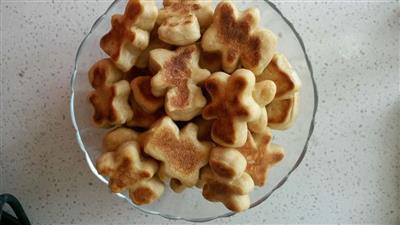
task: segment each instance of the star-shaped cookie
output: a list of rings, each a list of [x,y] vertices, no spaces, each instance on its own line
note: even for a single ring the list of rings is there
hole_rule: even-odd
[[[183,184],[188,187],[195,185],[199,177],[199,172],[200,168],[207,164],[211,145],[209,142],[200,142],[197,138],[197,127],[195,124],[191,123],[187,125],[180,131],[176,124],[169,117],[165,117],[159,121],[143,136],[142,142],[146,153],[152,157],[162,162],[160,170],[164,170],[165,175],[171,178],[176,178]]]
[[[197,84],[202,82],[211,74],[207,69],[202,69],[198,66],[199,58],[199,48],[195,45],[191,45],[179,48],[174,51],[163,49],[155,49],[150,52],[150,68],[155,71],[159,71],[151,80],[152,93],[156,96],[165,96],[165,112],[174,120],[187,121],[199,114],[206,103],[206,100]]]
[[[253,98],[252,95],[255,83],[255,77],[251,71],[244,69],[237,70],[231,75],[221,72],[213,73],[205,82],[205,88],[211,97],[212,99],[204,109],[202,113],[203,118],[207,120],[214,120],[211,131],[211,136],[214,142],[226,147],[240,147],[246,142],[247,136],[247,122],[256,120],[260,114],[260,108]]]
[[[93,118],[95,124],[101,127],[106,127],[114,125],[120,125],[131,119],[133,114],[128,102],[128,99],[130,91],[129,82],[123,79],[124,74],[118,70],[110,59],[102,59],[93,65],[90,69],[88,74],[90,83],[95,90],[89,94],[89,100],[93,106],[95,111]]]
[[[205,51],[212,52],[220,52],[222,55],[222,66],[225,72],[231,73],[241,64],[245,68],[251,70],[255,75],[259,75],[265,68],[271,60],[275,50],[277,38],[271,31],[258,27],[260,17],[258,9],[250,8],[240,13],[231,1],[222,1],[217,6],[215,10],[212,23],[202,37],[202,47]]]
[[[112,28],[106,35],[101,38],[100,45],[104,52],[110,56],[117,66],[120,69],[125,72],[132,68],[142,51],[145,50],[149,43],[149,33],[153,28],[158,15],[158,10],[153,0],[129,0],[126,7],[123,15],[113,15],[111,20]]]
[[[254,136],[248,131],[248,137],[245,145],[238,149],[241,154],[246,158],[247,162],[246,172],[251,176],[256,186],[262,186],[265,184],[268,173],[268,169],[283,159],[284,155],[283,149],[277,145],[271,146],[272,135],[269,129],[263,134],[254,134]]]

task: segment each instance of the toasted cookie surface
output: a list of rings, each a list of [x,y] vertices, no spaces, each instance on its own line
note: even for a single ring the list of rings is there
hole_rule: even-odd
[[[199,58],[199,48],[195,45],[190,45],[188,46],[179,48],[175,51],[171,51],[163,49],[155,49],[150,52],[150,67],[158,72],[151,80],[152,93],[156,96],[165,96],[165,110],[168,116],[175,120],[187,121],[199,114],[206,103],[206,100],[197,84],[204,81],[211,74],[207,69],[202,69],[198,66]]]
[[[222,1],[217,6],[215,10],[212,23],[202,37],[202,46],[205,51],[212,52],[217,51],[221,53],[222,61],[222,66],[225,72],[233,72],[240,64],[245,68],[251,70],[255,75],[259,75],[265,68],[271,60],[276,46],[276,37],[271,31],[258,27],[259,19],[259,10],[252,8],[240,13],[231,1]]]
[[[247,136],[247,122],[253,121],[259,117],[260,113],[260,108],[252,97],[252,93],[254,89],[255,81],[254,75],[251,71],[243,69],[237,70],[231,75],[221,72],[213,73],[205,82],[205,88],[211,97],[212,99],[204,109],[202,113],[203,118],[207,120],[214,120],[211,131],[211,135],[214,142],[226,147],[240,147],[245,143]]]
[[[182,183],[187,186],[191,186],[195,185],[199,177],[199,172],[200,168],[207,164],[210,150],[211,148],[211,143],[198,141],[197,136],[197,126],[191,122],[180,131],[176,124],[168,117],[165,117],[157,122],[144,136],[142,142],[143,142],[144,150],[147,154],[162,162],[161,169],[165,171],[165,175],[169,177],[178,179]]]

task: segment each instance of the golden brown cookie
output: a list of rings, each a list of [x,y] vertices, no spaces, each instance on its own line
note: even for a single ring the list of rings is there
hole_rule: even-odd
[[[164,42],[159,39],[157,33],[156,36],[151,38],[150,42],[147,48],[141,53],[136,62],[135,66],[139,68],[147,68],[149,63],[149,55],[150,51],[158,48],[169,49],[173,48],[172,47],[172,46]]]
[[[201,37],[201,30],[206,28],[211,23],[213,11],[211,5],[211,0],[164,0],[164,8],[160,10],[157,22],[160,25],[158,29],[159,38],[167,43],[175,45],[182,46],[194,43]]]
[[[209,167],[204,167],[201,171],[201,179],[203,189],[202,193],[205,198],[210,201],[215,202],[220,202],[224,204],[227,208],[233,211],[238,212],[248,209],[250,205],[250,201],[249,194],[254,188],[254,184],[252,178],[245,172],[241,174],[238,178],[230,180],[224,179],[215,174]]]
[[[125,124],[129,127],[134,127],[143,128],[147,129],[151,127],[153,123],[154,123],[165,115],[163,108],[162,108],[157,111],[153,113],[149,113],[143,110],[141,106],[136,102],[133,96],[131,96],[130,99],[130,104],[134,114],[131,120],[130,120]]]
[[[292,126],[296,118],[298,109],[298,93],[295,93],[291,98],[287,99],[278,100],[274,100],[266,107],[268,115],[268,126],[273,129],[281,130],[285,130]]]
[[[123,80],[123,75],[114,65],[110,59],[102,59],[94,64],[90,69],[88,73],[90,83],[95,90],[89,94],[89,100],[93,106],[95,111],[93,118],[95,124],[101,127],[106,127],[114,125],[120,125],[131,119],[133,114],[128,102],[128,98],[130,90],[129,83],[125,80]]]
[[[120,69],[125,72],[132,68],[142,51],[145,50],[149,43],[149,33],[153,28],[158,15],[158,9],[153,0],[129,0],[127,4],[123,15],[113,15],[111,22],[112,28],[106,35],[101,38],[100,45],[104,52],[110,56],[117,66]]]
[[[212,120],[206,120],[199,116],[200,117],[196,117],[193,121],[198,127],[198,139],[201,141],[208,141],[212,142],[211,135],[211,131],[212,125],[214,121]]]
[[[174,192],[179,193],[183,192],[186,188],[186,186],[181,182],[177,179],[173,178],[171,178],[170,183],[170,187]]]
[[[140,76],[131,81],[131,87],[134,98],[137,103],[145,112],[150,113],[154,113],[158,110],[163,107],[164,103],[164,99],[161,97],[157,97],[152,94],[151,89],[151,77],[149,76]]]
[[[164,191],[164,185],[158,178],[154,177],[148,180],[143,180],[136,183],[129,188],[129,196],[134,203],[138,205],[149,204],[160,198]]]
[[[138,133],[132,129],[124,127],[118,127],[108,132],[103,138],[103,148],[105,152],[113,151],[115,150],[122,144],[129,141],[136,141],[138,138]]]
[[[244,69],[237,70],[231,75],[221,72],[213,73],[205,82],[205,88],[210,95],[212,99],[203,110],[202,115],[205,120],[215,120],[212,126],[211,135],[214,142],[226,147],[240,147],[246,142],[247,136],[247,122],[256,120],[260,114],[260,108],[253,98],[252,95],[254,89],[255,81],[254,75],[251,71]]]
[[[255,133],[263,133],[267,129],[268,121],[268,116],[267,111],[265,107],[268,104],[273,100],[276,92],[276,86],[274,82],[269,80],[264,80],[266,81],[261,81],[256,83],[255,86],[253,93],[253,97],[259,106],[261,111],[260,116],[255,120],[248,123],[248,126],[249,130]]]
[[[232,148],[216,147],[211,150],[209,162],[210,167],[214,173],[221,177],[229,179],[235,179],[242,175],[246,168],[247,164],[245,157],[237,150]]]
[[[189,187],[195,185],[198,179],[200,168],[207,164],[210,150],[211,148],[211,143],[198,141],[197,136],[197,126],[191,122],[180,131],[176,124],[168,117],[165,117],[157,122],[143,137],[142,142],[146,153],[152,157],[162,162],[160,170],[165,170],[165,175],[169,177],[178,179],[180,182]]]
[[[191,46],[181,47],[174,51],[163,49],[155,49],[150,52],[150,68],[158,72],[151,80],[152,93],[156,96],[165,96],[165,108],[166,114],[174,120],[186,121],[190,120],[200,113],[206,102],[206,100],[197,84],[202,82],[211,74],[207,69],[202,69],[198,66],[199,58],[199,51],[196,45],[189,45]]]
[[[246,158],[247,162],[246,172],[251,176],[256,186],[262,186],[265,184],[267,177],[269,168],[277,163],[283,159],[284,155],[283,149],[278,147],[273,148],[271,145],[272,135],[269,129],[265,133],[261,134],[256,134],[252,135],[249,131],[248,134],[248,138],[244,146],[238,149],[242,155]]]
[[[275,99],[279,100],[291,98],[296,92],[298,92],[301,86],[301,82],[298,76],[289,63],[286,57],[280,53],[276,53],[273,57],[272,60],[267,67],[263,72],[263,73],[257,76],[257,81],[272,80],[276,85],[276,92]]]
[[[141,181],[150,179],[156,172],[158,168],[158,164],[155,160],[148,158],[144,158],[141,154],[140,148],[137,142],[133,141],[125,143],[121,145],[114,151],[104,153],[97,159],[96,163],[96,167],[99,174],[109,177],[109,186],[112,192],[120,192],[128,188],[136,183]]]
[[[231,73],[241,64],[245,68],[251,70],[255,75],[259,75],[265,68],[271,60],[276,46],[277,37],[271,31],[259,27],[258,24],[260,19],[259,10],[254,8],[248,9],[240,13],[231,1],[222,1],[217,6],[215,10],[212,23],[202,37],[202,47],[205,51],[212,52],[217,51],[221,53],[222,59],[222,66],[225,72]]]

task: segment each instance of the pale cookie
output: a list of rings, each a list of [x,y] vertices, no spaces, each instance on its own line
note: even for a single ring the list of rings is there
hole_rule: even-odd
[[[136,183],[129,188],[129,196],[132,201],[136,204],[138,205],[149,204],[160,198],[164,191],[164,183],[159,180],[158,178],[154,177],[148,180],[143,180]]]
[[[247,122],[256,120],[260,114],[260,108],[253,98],[252,95],[255,83],[255,77],[251,71],[244,69],[237,70],[231,75],[221,72],[213,73],[205,82],[205,88],[211,97],[212,99],[204,109],[202,113],[203,118],[207,120],[214,120],[211,132],[211,136],[214,142],[226,147],[240,147],[246,142],[247,136]]]
[[[269,129],[263,134],[254,134],[254,136],[248,131],[248,138],[244,146],[238,149],[242,155],[246,158],[247,162],[246,172],[251,176],[256,186],[262,186],[265,184],[267,177],[269,168],[277,163],[283,159],[284,155],[283,149],[277,147],[273,148],[271,143],[272,135]]]
[[[268,106],[267,104],[268,122],[268,126],[273,129],[281,130],[285,130],[292,126],[296,118],[298,110],[298,93],[295,93],[291,98],[287,99],[277,100],[273,100]]]
[[[173,120],[188,121],[200,114],[202,109],[206,105],[206,100],[202,93],[201,89],[197,85],[209,77],[210,73],[207,69],[202,69],[198,66],[199,58],[199,51],[196,45],[189,45],[191,46],[181,47],[174,51],[171,51],[163,49],[155,49],[150,52],[150,67],[158,72],[151,80],[152,93],[156,96],[165,96],[165,111]]]
[[[141,156],[141,152],[138,143],[134,141],[130,141],[125,143],[118,147],[115,151],[103,153],[96,161],[96,167],[99,174],[109,177],[109,186],[112,192],[120,192],[130,187],[136,183],[143,180],[147,180],[151,178],[156,172],[158,168],[158,163],[154,160],[149,158],[145,158]]]
[[[223,179],[214,173],[209,167],[206,167],[201,170],[201,179],[203,191],[202,192],[203,196],[208,200],[214,202],[221,202],[230,210],[237,212],[243,211],[249,208],[250,202],[249,194],[254,188],[254,183],[251,177],[245,172],[239,177],[235,179],[231,180]]]
[[[139,76],[132,80],[131,85],[132,92],[135,100],[140,107],[146,112],[149,113],[153,113],[163,107],[164,103],[164,99],[161,97],[157,97],[152,94],[151,89],[151,77],[149,76]]]
[[[133,111],[133,115],[132,119],[125,124],[129,127],[134,127],[143,128],[147,129],[151,127],[153,123],[154,123],[159,119],[166,115],[162,107],[161,109],[160,109],[153,113],[149,113],[143,110],[141,106],[137,103],[133,96],[131,96],[130,99],[130,104]]]
[[[93,122],[100,127],[106,127],[114,125],[120,125],[131,119],[133,114],[128,102],[128,99],[130,91],[129,82],[123,79],[123,74],[114,65],[110,59],[102,59],[93,65],[88,72],[89,81],[95,90],[89,94],[89,100],[94,108]]]
[[[273,100],[276,92],[276,86],[274,82],[269,80],[264,80],[266,81],[261,81],[256,83],[255,86],[253,93],[253,97],[258,104],[260,108],[261,112],[260,116],[255,120],[248,123],[248,126],[249,130],[255,133],[263,133],[267,129],[268,123],[268,116],[267,111],[265,107],[268,104]]]
[[[156,49],[160,48],[167,49],[171,49],[172,46],[164,42],[159,39],[157,33],[156,36],[151,38],[150,42],[147,48],[141,53],[136,62],[135,66],[139,68],[147,68],[149,63],[149,55],[150,51]]]
[[[275,51],[277,39],[276,35],[270,31],[259,27],[258,24],[260,19],[259,10],[254,8],[248,9],[240,13],[231,1],[222,1],[217,6],[215,10],[212,23],[202,37],[202,47],[205,51],[212,52],[217,51],[221,53],[222,59],[222,66],[225,72],[231,73],[241,64],[245,68],[250,70],[256,75],[260,75],[271,60]]]
[[[158,10],[153,0],[129,0],[127,4],[123,15],[113,15],[111,20],[112,28],[106,35],[101,38],[100,45],[104,52],[110,56],[115,63],[122,71],[126,72],[134,66],[139,56],[147,47],[149,43],[149,33],[154,27],[158,14]]]
[[[272,60],[262,74],[257,77],[257,81],[272,80],[276,85],[276,92],[275,99],[279,100],[282,99],[286,99],[290,98],[300,89],[301,85],[300,79],[297,74],[289,63],[286,57],[280,53],[276,53],[273,57]]]
[[[138,138],[138,133],[132,129],[124,127],[118,127],[108,132],[103,138],[102,145],[105,152],[113,151],[115,150],[122,144],[129,141],[136,141]]]
[[[246,168],[247,164],[246,160],[242,154],[236,149],[219,147],[214,147],[211,151],[209,162],[210,167],[214,173],[221,177],[229,179],[235,179],[242,175]]]
[[[171,44],[181,46],[191,44],[197,41],[201,36],[201,30],[206,28],[211,23],[213,11],[211,5],[211,0],[164,0],[163,4],[164,8],[160,10],[157,22],[160,25],[158,29],[159,38],[165,42]]]
[[[199,172],[200,168],[207,164],[210,150],[211,148],[211,143],[198,141],[197,136],[197,126],[191,122],[180,131],[176,124],[168,117],[165,117],[157,122],[144,136],[142,141],[145,153],[162,162],[160,170],[161,169],[165,170],[165,175],[172,178],[176,178],[185,185],[189,187],[195,185],[199,177]]]

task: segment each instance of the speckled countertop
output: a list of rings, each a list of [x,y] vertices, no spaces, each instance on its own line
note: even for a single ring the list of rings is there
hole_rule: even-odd
[[[399,60],[400,8],[398,2],[352,1],[329,2],[292,1],[277,3],[283,12],[292,22],[302,36],[313,65],[320,98],[315,130],[305,159],[286,184],[259,207],[227,219],[220,219],[209,223],[241,223],[254,224],[279,223],[400,223],[400,107]],[[115,223],[158,224],[185,223],[171,221],[155,216],[148,216],[115,197],[90,172],[76,142],[69,114],[70,77],[73,66],[76,49],[95,19],[108,7],[110,1],[21,1],[1,0],[1,156],[0,192],[11,192],[21,201],[34,224],[106,224]]]

